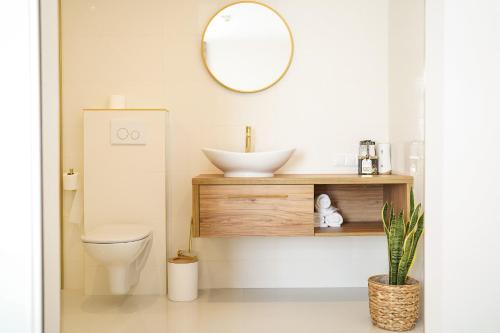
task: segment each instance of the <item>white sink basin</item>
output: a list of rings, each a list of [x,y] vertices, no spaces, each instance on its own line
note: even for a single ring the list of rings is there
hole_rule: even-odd
[[[249,153],[233,152],[207,148],[202,149],[202,150],[208,159],[218,168],[223,171],[225,177],[273,177],[275,172],[287,162],[295,150],[296,148],[264,152],[253,152]]]

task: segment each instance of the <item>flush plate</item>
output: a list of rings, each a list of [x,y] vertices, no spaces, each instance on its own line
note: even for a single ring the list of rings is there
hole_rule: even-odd
[[[112,119],[110,129],[110,139],[112,145],[144,145],[147,143],[146,136],[147,136],[145,123],[143,121],[132,119]]]

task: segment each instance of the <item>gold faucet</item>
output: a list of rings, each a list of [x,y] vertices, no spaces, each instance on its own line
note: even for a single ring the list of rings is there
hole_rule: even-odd
[[[252,152],[252,143],[251,132],[251,128],[250,126],[246,126],[246,131],[245,148],[245,152],[247,153]]]

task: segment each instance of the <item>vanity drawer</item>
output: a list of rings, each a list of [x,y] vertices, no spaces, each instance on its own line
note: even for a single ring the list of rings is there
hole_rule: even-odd
[[[199,237],[251,236],[314,236],[313,214],[314,210],[314,185],[199,185]]]

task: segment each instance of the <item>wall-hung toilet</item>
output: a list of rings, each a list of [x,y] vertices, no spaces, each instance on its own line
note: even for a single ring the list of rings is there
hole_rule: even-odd
[[[106,267],[108,274],[109,286],[112,294],[125,294],[139,281],[140,273],[148,257],[152,244],[153,238],[151,229],[141,224],[104,224],[91,229],[82,236],[82,241],[87,254]]]

